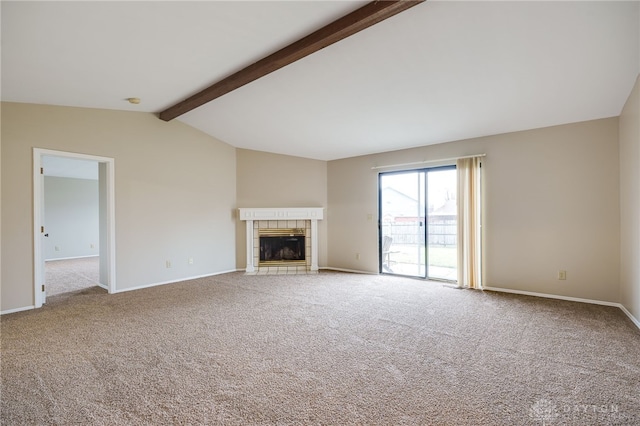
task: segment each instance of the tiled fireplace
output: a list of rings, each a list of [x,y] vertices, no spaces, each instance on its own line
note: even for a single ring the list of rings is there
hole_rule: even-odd
[[[323,219],[323,208],[239,208],[240,220],[246,221],[247,245],[247,260],[246,273],[251,275],[260,274],[285,274],[318,273],[318,242],[317,221]]]

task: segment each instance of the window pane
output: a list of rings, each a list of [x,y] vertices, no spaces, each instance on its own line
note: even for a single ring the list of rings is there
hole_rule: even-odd
[[[457,184],[456,169],[446,169],[444,170],[432,170],[428,172],[427,180],[428,218],[427,230],[428,246],[428,277],[453,281],[457,280],[457,206],[456,200]]]

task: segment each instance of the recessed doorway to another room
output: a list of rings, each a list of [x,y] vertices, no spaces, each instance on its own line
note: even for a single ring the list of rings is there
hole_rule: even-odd
[[[44,155],[42,159],[43,174],[44,204],[43,208],[45,232],[43,242],[43,248],[45,263],[45,273],[46,293],[48,297],[91,290],[104,291],[100,286],[99,188],[98,162],[94,161]]]
[[[84,294],[98,292],[115,292],[115,198],[114,159],[84,154],[33,148],[34,250],[34,305],[37,309],[47,302],[47,297],[52,296]]]

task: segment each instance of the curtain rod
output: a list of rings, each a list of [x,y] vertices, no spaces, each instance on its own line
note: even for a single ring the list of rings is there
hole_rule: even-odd
[[[484,157],[487,155],[483,153],[484,154],[468,155],[469,156],[456,157],[440,159],[431,160],[427,160],[416,162],[396,164],[381,166],[375,166],[370,169],[374,170],[395,167],[402,167],[406,166],[426,164],[440,162],[462,159],[478,157]]]

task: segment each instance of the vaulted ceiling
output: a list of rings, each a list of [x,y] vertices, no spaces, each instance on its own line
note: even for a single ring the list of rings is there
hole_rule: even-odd
[[[490,2],[427,1],[272,73],[176,118],[236,147],[327,160],[619,115],[640,70],[640,1]],[[1,1],[2,46],[2,101],[141,111],[159,113],[174,104],[368,3],[360,1],[337,1],[55,2]],[[126,98],[139,97],[142,103],[132,106]]]

